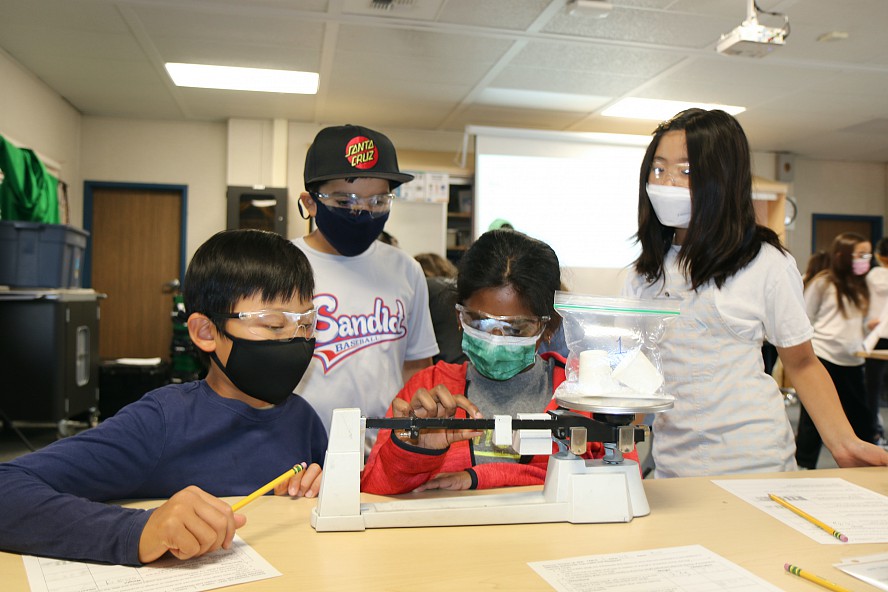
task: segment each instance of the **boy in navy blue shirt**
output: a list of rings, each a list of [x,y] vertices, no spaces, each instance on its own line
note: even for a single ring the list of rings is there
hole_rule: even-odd
[[[275,234],[253,229],[218,232],[199,248],[190,263],[183,287],[189,335],[198,348],[212,359],[206,380],[166,386],[151,392],[96,427],[0,466],[0,499],[4,499],[4,511],[0,513],[0,550],[64,558],[131,565],[152,562],[168,552],[183,560],[230,546],[236,530],[247,520],[218,497],[247,495],[300,461],[308,468],[274,490],[277,495],[317,496],[327,436],[319,417],[301,397],[291,396],[313,354],[316,313],[312,304],[314,279],[307,259],[295,245]],[[103,503],[113,499],[170,498],[153,510],[132,509]]]

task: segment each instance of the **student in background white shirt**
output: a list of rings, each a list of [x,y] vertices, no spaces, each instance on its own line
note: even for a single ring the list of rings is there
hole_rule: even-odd
[[[869,293],[865,276],[869,270],[872,253],[871,243],[857,233],[846,232],[835,237],[832,246],[830,267],[816,275],[804,291],[807,314],[814,328],[813,349],[832,379],[847,418],[859,439],[869,442],[876,442],[877,423],[872,407],[868,404],[864,379],[864,360],[855,354],[863,349],[865,319],[869,306]],[[815,469],[821,446],[820,434],[802,402],[796,441],[796,460],[801,468]]]

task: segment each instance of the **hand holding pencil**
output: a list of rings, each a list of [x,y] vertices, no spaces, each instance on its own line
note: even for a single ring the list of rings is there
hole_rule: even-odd
[[[304,463],[295,465],[276,478],[239,501],[232,505],[232,511],[236,512],[259,497],[270,491],[279,485],[289,480],[292,476],[297,475],[304,470]]]
[[[236,512],[259,497],[273,490],[276,495],[288,494],[292,496],[304,495],[306,497],[313,497],[317,494],[320,483],[321,468],[316,463],[308,466],[303,462],[292,467],[279,476],[232,505],[232,511]],[[303,474],[298,480],[292,478]]]

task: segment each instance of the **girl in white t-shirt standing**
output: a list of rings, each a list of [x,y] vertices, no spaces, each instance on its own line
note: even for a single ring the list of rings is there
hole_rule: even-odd
[[[795,470],[794,438],[777,384],[764,371],[761,349],[764,338],[776,346],[786,371],[840,466],[888,465],[888,452],[857,439],[843,412],[829,377],[810,346],[813,331],[805,313],[800,273],[773,231],[756,224],[753,210],[749,145],[737,120],[721,110],[688,109],[656,128],[640,170],[638,240],[643,248],[628,277],[624,294],[638,297],[680,300],[680,316],[669,322],[660,344],[667,392],[676,398],[674,408],[655,416],[652,452],[658,477]]]
[[[848,420],[859,438],[868,442],[875,442],[877,429],[875,415],[867,400],[864,378],[864,360],[856,355],[863,347],[865,320],[869,306],[869,293],[865,276],[869,270],[872,256],[872,244],[858,233],[846,232],[835,237],[832,246],[830,267],[817,275],[807,286],[804,293],[807,314],[814,328],[813,347],[815,353],[831,377]],[[796,442],[797,447],[796,458],[800,467],[815,469],[821,446],[821,438],[811,418],[807,412],[803,400]]]

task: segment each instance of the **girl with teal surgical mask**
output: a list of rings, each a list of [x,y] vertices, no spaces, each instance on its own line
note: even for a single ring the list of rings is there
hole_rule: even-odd
[[[558,406],[552,397],[555,389],[564,379],[564,357],[555,352],[537,353],[541,344],[550,340],[560,327],[561,317],[554,312],[554,294],[561,288],[559,261],[549,245],[513,230],[491,230],[478,237],[459,262],[453,322],[462,330],[462,348],[470,361],[460,364],[438,363],[413,375],[393,401],[388,414],[393,417],[487,417],[551,411]],[[394,494],[431,489],[455,490],[543,484],[549,455],[520,456],[510,447],[494,446],[490,432],[433,428],[419,430],[418,436],[396,430],[381,430],[361,477],[361,490],[378,494]],[[590,442],[586,458],[600,458],[604,451],[600,442]]]
[[[508,380],[531,366],[535,362],[537,349],[547,322],[551,319],[548,315],[541,317],[518,315],[509,315],[497,316],[456,304],[462,333],[462,349],[478,372],[493,380]],[[503,300],[515,299],[520,300],[511,288],[504,287],[497,289],[503,292],[494,306],[501,307]],[[487,293],[482,290],[474,300],[483,299]]]
[[[462,348],[475,371],[487,378],[499,381],[508,380],[529,369],[535,364],[539,345],[550,340],[560,326],[561,318],[554,311],[554,293],[561,287],[560,268],[556,254],[547,244],[512,230],[496,230],[483,234],[461,259],[457,281],[457,317],[462,334]]]
[[[494,380],[508,380],[530,366],[535,361],[538,337],[511,337],[495,335],[483,332],[462,324],[463,333],[462,348],[476,369],[482,374]]]

